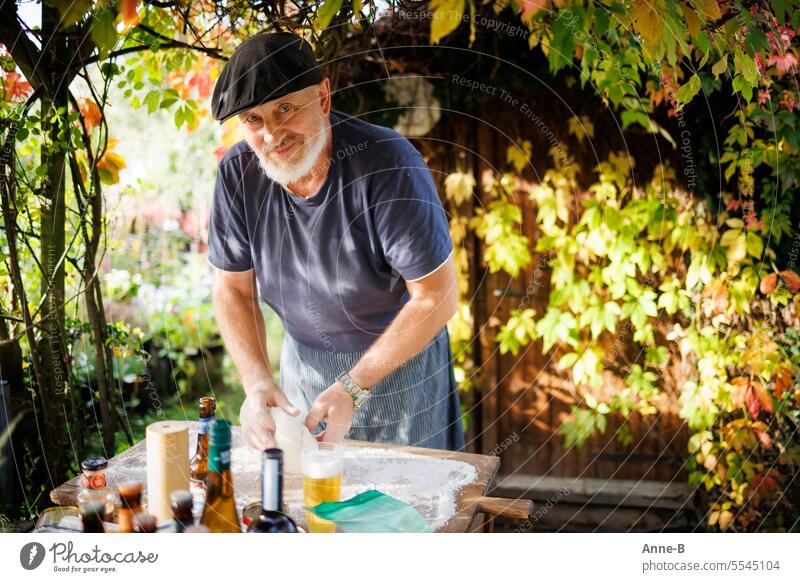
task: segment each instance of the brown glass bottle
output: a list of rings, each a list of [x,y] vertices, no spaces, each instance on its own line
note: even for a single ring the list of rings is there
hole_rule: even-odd
[[[205,494],[205,485],[208,469],[209,442],[208,437],[209,426],[215,421],[216,400],[212,397],[201,397],[199,401],[199,421],[196,451],[190,462],[190,491],[194,500],[194,513],[200,513],[203,509]]]
[[[135,481],[124,481],[118,485],[119,501],[119,505],[117,513],[117,522],[119,533],[131,533],[135,531],[134,523],[136,514],[142,511],[141,503],[142,489],[142,483]]]
[[[183,490],[173,491],[170,497],[174,524],[176,533],[183,533],[186,528],[194,525],[194,522],[192,510],[193,500],[189,491]]]
[[[238,513],[236,509],[230,467],[230,457],[231,435],[230,422],[225,420],[217,420],[211,425],[210,432],[209,461],[206,485],[206,497],[200,524],[207,526],[212,533],[241,533],[241,528]]]

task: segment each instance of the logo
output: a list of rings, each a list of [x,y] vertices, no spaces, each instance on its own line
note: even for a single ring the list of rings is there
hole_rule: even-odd
[[[45,548],[41,543],[35,542],[30,542],[23,546],[20,552],[20,562],[23,568],[27,570],[33,570],[40,566],[45,557]]]

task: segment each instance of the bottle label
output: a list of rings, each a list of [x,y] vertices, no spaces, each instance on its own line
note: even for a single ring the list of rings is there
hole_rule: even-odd
[[[195,516],[202,514],[205,503],[206,495],[206,486],[204,481],[196,479],[190,479],[190,490],[193,500],[193,504],[192,511]]]
[[[200,423],[198,429],[198,433],[203,435],[208,434],[209,429],[210,425],[215,419],[215,415],[211,415],[210,417],[204,418],[201,417],[199,420]]]
[[[262,509],[269,511],[280,511],[281,497],[282,493],[281,488],[280,472],[281,468],[279,461],[275,459],[263,460],[262,473]]]
[[[90,475],[84,474],[82,481],[83,488],[88,489],[93,489],[98,490],[102,489],[106,487],[106,478],[104,473],[96,473]]]
[[[209,457],[209,472],[217,472],[229,469],[230,467],[230,449],[218,449],[212,446]]]

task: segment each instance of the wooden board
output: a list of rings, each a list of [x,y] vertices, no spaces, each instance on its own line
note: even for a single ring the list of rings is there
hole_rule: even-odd
[[[456,513],[436,532],[467,532],[477,511],[479,499],[487,493],[499,468],[499,457],[398,445],[378,444],[356,441],[344,441],[349,446],[381,448],[435,458],[455,460],[474,465],[477,474],[474,481],[456,493]],[[106,475],[109,486],[114,487],[122,480],[129,478],[140,480],[146,490],[146,441],[142,441],[110,460]],[[260,499],[260,475],[250,472],[241,475],[233,474],[234,489],[238,506]],[[76,505],[81,476],[79,476],[50,491],[50,498],[56,505]],[[302,479],[288,474],[284,480],[285,499],[302,499]],[[306,518],[301,503],[293,503],[288,508],[289,515],[302,527],[306,528]],[[243,446],[240,427],[234,426],[232,432],[232,447]],[[196,440],[197,422],[188,422],[190,433],[190,446],[192,451]]]

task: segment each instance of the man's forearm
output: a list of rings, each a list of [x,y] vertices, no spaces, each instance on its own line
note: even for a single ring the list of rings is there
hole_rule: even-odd
[[[453,313],[444,304],[431,298],[412,298],[403,307],[389,326],[349,372],[354,381],[364,388],[368,388],[379,382],[404,363],[419,353],[447,322]]]
[[[257,299],[235,291],[218,291],[214,292],[214,308],[217,321],[225,346],[232,358],[241,377],[245,391],[262,379],[273,379],[267,352],[267,342],[264,322]]]

